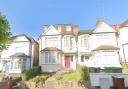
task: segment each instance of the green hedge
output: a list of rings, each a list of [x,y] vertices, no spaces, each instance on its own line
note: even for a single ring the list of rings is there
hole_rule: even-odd
[[[128,65],[123,65],[123,67],[122,72],[128,74]]]
[[[88,67],[83,66],[79,65],[78,68],[79,66],[78,70],[79,68],[82,80],[89,80],[89,71]]]
[[[28,79],[32,78],[41,73],[41,67],[37,66],[36,66],[34,67],[33,67],[24,71],[22,75],[22,80],[30,80]]]
[[[109,68],[105,68],[103,71],[106,73],[122,73],[122,68],[112,67],[107,67]]]

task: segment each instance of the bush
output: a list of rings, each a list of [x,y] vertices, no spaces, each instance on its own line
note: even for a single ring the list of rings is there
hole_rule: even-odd
[[[127,73],[128,75],[128,65],[124,65],[122,71],[123,73]]]
[[[80,66],[79,64],[78,68],[79,68],[82,80],[89,80],[89,69],[87,67],[83,66]]]
[[[32,78],[41,73],[41,67],[37,66],[36,66],[34,67],[33,67],[24,71],[22,75],[22,80],[30,80],[28,79]]]
[[[107,67],[109,68],[105,68],[104,71],[106,73],[122,73],[122,68],[112,67]]]

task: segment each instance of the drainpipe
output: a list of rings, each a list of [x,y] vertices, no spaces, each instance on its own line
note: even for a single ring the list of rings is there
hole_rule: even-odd
[[[126,65],[126,58],[124,49],[124,45],[125,45],[127,44],[122,44],[123,54],[125,63]]]
[[[76,67],[77,69],[78,61],[78,34],[76,37]]]
[[[116,24],[115,29],[117,32],[115,34],[116,39],[117,47],[119,47],[118,41],[119,35],[119,30],[120,28],[118,24]],[[118,49],[118,54],[120,65],[122,61],[120,57],[119,50]]]

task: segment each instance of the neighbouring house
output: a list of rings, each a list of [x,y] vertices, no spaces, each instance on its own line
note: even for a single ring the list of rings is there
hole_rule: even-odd
[[[11,40],[9,45],[7,49],[7,50],[2,51],[1,55],[0,62],[5,71],[5,72],[10,73],[20,73],[26,69],[30,68],[35,65],[38,65],[39,59],[38,61],[39,57],[39,47],[38,42],[33,39],[33,38],[28,36],[24,34],[20,34],[22,35],[18,35],[11,37]]]
[[[40,43],[39,49],[40,53],[39,54],[39,64],[44,72],[54,72],[64,68],[71,69],[75,70],[76,69],[77,53],[77,45],[76,41],[77,39],[76,35],[77,37],[77,33],[78,27],[76,25],[68,24],[60,24],[56,25],[48,25],[44,26],[43,32],[41,34],[39,38],[39,45]]]
[[[118,24],[118,31],[119,35],[118,42],[120,50],[119,54],[120,52],[121,63],[124,64],[128,64],[128,20],[127,20],[123,22],[124,23]]]
[[[105,23],[104,21],[100,20],[99,20],[96,25],[96,29],[92,30],[81,30],[79,31],[78,40],[78,53],[79,57],[78,55],[79,64],[84,65],[90,67],[102,67],[100,68],[109,67],[121,67],[120,63],[119,50],[117,39],[117,35],[116,37],[117,31],[110,26]]]

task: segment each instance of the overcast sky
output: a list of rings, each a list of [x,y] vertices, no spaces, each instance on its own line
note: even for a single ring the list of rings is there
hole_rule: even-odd
[[[42,26],[48,24],[75,24],[79,25],[80,29],[84,30],[89,29],[94,29],[95,27],[96,22],[98,19],[102,19],[109,24],[121,23],[127,19],[128,15],[128,0],[0,0],[0,12],[6,16],[10,23],[11,27],[11,33],[12,31],[13,35],[20,34],[26,34],[35,38],[39,38],[38,37],[42,29]]]

